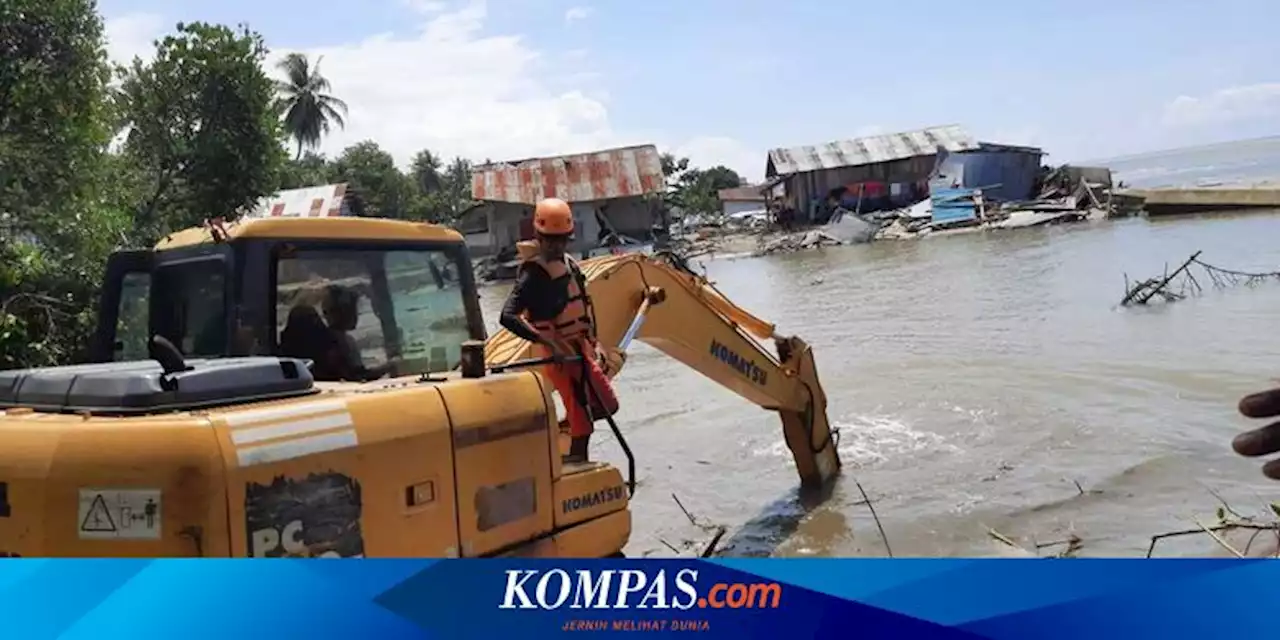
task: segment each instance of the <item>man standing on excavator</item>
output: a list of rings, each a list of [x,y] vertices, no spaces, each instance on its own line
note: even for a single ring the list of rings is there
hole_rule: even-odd
[[[521,260],[516,281],[500,316],[501,325],[518,336],[534,343],[542,357],[553,357],[557,360],[543,370],[557,390],[565,407],[571,443],[565,462],[586,462],[588,455],[588,446],[595,420],[613,415],[619,407],[609,379],[601,367],[604,356],[596,337],[594,319],[584,276],[566,250],[574,232],[574,222],[570,206],[563,200],[549,197],[537,203],[533,217],[535,241],[518,243],[518,254]]]

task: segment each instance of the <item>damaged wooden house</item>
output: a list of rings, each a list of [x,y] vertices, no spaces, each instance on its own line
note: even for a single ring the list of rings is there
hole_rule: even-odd
[[[654,145],[640,145],[571,155],[492,163],[474,167],[472,179],[472,198],[479,203],[464,214],[455,227],[465,235],[472,257],[483,259],[482,269],[488,279],[503,279],[514,275],[516,242],[533,238],[532,215],[535,204],[543,198],[554,197],[568,201],[574,213],[576,233],[569,251],[584,257],[612,250],[641,250],[650,245],[655,235],[667,222],[662,203],[665,182],[658,151]]]

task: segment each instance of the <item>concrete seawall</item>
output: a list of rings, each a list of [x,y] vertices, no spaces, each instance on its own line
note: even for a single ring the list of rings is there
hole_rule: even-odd
[[[1139,190],[1129,190],[1124,193],[1145,198],[1144,208],[1148,216],[1158,216],[1197,213],[1212,211],[1222,211],[1256,209],[1280,209],[1280,185],[1254,186],[1186,188],[1170,188]]]

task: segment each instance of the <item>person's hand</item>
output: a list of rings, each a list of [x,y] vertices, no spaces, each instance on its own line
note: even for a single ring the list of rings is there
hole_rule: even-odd
[[[1266,456],[1280,452],[1280,420],[1256,429],[1239,434],[1232,442],[1233,449],[1242,456],[1255,457]],[[1280,388],[1248,395],[1239,402],[1239,411],[1246,417],[1260,419],[1271,419],[1280,418]],[[1271,479],[1280,480],[1280,459],[1274,459],[1265,463],[1262,468],[1264,475]]]
[[[617,375],[625,364],[626,360],[626,352],[616,349],[607,349],[597,345],[596,352],[597,360],[606,376],[613,377]]]

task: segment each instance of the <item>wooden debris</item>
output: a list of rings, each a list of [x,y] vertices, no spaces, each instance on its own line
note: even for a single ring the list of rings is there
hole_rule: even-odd
[[[756,252],[756,256],[790,252],[807,249],[838,245],[842,244],[839,239],[821,230],[813,230],[805,232],[789,235],[778,238],[766,244]]]
[[[712,534],[709,541],[700,544],[699,541],[705,538],[683,540],[679,546],[674,545],[659,538],[660,542],[678,556],[684,557],[692,555],[698,557],[705,558],[710,557],[714,554],[727,531],[727,527],[705,521],[687,509],[677,495],[672,492],[671,497],[691,524],[702,532]]]
[[[1131,284],[1126,273],[1125,278],[1126,293],[1120,304],[1121,306],[1144,305],[1157,298],[1169,302],[1178,301],[1203,292],[1203,288],[1193,273],[1193,267],[1200,271],[1215,288],[1222,289],[1236,285],[1254,286],[1269,280],[1280,280],[1280,271],[1272,272],[1246,272],[1218,267],[1204,262],[1199,257],[1202,251],[1196,251],[1172,273],[1166,272],[1163,276],[1144,280]]]

